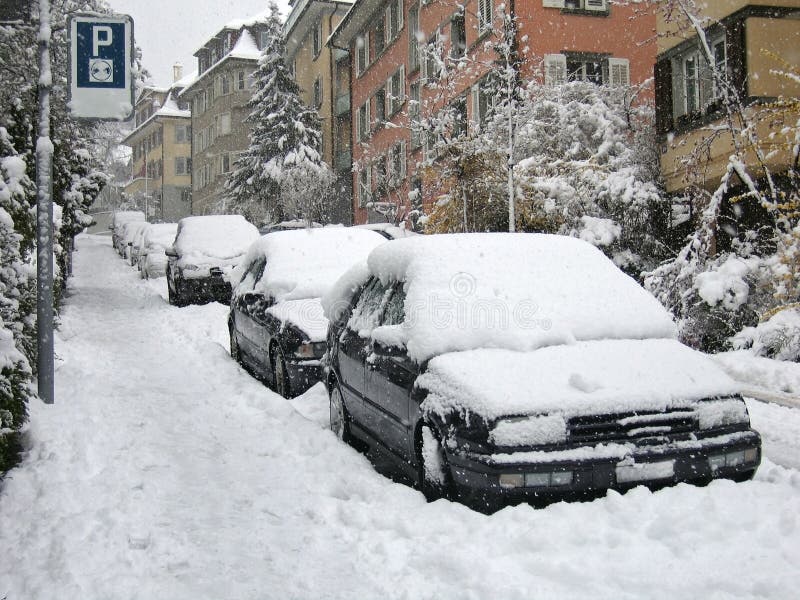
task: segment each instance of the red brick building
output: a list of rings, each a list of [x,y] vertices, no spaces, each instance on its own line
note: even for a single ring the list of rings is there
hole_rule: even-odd
[[[640,84],[652,79],[656,52],[654,11],[638,5],[622,6],[603,0],[466,0],[358,0],[331,36],[328,44],[349,51],[350,127],[334,131],[334,145],[352,148],[354,221],[358,223],[387,220],[403,221],[409,208],[409,193],[418,188],[428,208],[435,198],[426,190],[417,166],[423,158],[425,139],[411,123],[448,106],[457,117],[454,126],[465,133],[482,122],[494,101],[483,83],[499,57],[492,44],[501,35],[503,6],[517,18],[516,50],[521,60],[520,73],[523,81],[537,80],[549,85],[576,78],[604,84]],[[643,91],[641,98],[652,99],[652,87]]]

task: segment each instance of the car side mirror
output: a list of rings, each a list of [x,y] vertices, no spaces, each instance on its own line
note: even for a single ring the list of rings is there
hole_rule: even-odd
[[[167,257],[174,258],[178,258],[178,254],[172,246],[165,249],[165,253]]]

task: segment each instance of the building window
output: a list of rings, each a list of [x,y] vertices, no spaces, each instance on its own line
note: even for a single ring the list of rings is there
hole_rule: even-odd
[[[269,39],[269,33],[266,31],[262,31],[260,34],[260,40],[259,49],[262,49],[267,46]]]
[[[419,148],[421,144],[421,90],[419,82],[415,82],[410,85],[409,112],[411,131],[411,149]]]
[[[381,88],[374,94],[375,102],[375,113],[376,129],[382,126],[386,120],[386,88]]]
[[[543,0],[543,6],[546,7],[560,8],[570,10],[580,10],[608,13],[608,4],[607,0]]]
[[[246,87],[246,75],[244,70],[239,70],[237,73],[237,91],[243,91]]]
[[[386,10],[386,18],[388,34],[388,38],[387,42],[395,39],[403,27],[403,9],[402,0],[390,0],[389,4]]]
[[[312,32],[312,38],[313,54],[315,58],[320,54],[322,47],[322,21],[320,20],[314,25]]]
[[[466,49],[466,34],[464,14],[462,13],[457,13],[451,21],[450,30],[450,40],[451,44],[450,53],[452,58],[460,58],[464,56]]]
[[[357,115],[357,131],[358,141],[361,142],[365,141],[369,138],[370,132],[370,103],[368,99],[359,109]]]
[[[492,26],[493,14],[493,8],[492,4],[493,0],[478,0],[478,28],[479,34],[489,30]]]
[[[322,81],[320,77],[317,77],[313,85],[313,103],[314,107],[318,109],[322,106],[323,98],[323,94]]]
[[[437,81],[441,74],[441,69],[440,46],[438,42],[438,33],[431,37],[425,47],[424,57],[424,61],[422,65],[422,78],[426,81],[431,83]]]
[[[387,156],[382,156],[373,161],[373,175],[372,179],[375,185],[373,200],[380,201],[384,198],[388,188],[387,171]]]
[[[673,84],[673,114],[675,118],[700,114],[714,107],[721,94],[718,83],[715,79],[714,70],[719,78],[725,78],[727,74],[727,60],[724,35],[709,39],[709,47],[712,53],[713,67],[709,62],[702,51],[696,47],[689,50],[674,58],[672,62]]]
[[[186,175],[190,173],[190,159],[187,157],[175,157],[175,175]]]
[[[405,141],[401,140],[392,147],[390,154],[390,183],[391,187],[397,187],[401,185],[406,176],[406,162]]]
[[[369,32],[365,32],[364,34],[356,39],[356,70],[358,75],[362,75],[368,66],[370,58],[369,45],[370,41],[369,38]]]
[[[224,153],[220,155],[220,174],[228,174],[231,170],[231,157],[230,153]]]
[[[419,52],[419,6],[415,5],[409,9],[408,16],[409,20],[409,70],[412,73],[419,69],[420,65]]]
[[[467,105],[465,96],[455,100],[451,105],[451,113],[453,117],[452,136],[453,139],[466,135],[467,131]]]
[[[223,38],[223,55],[227,55],[230,51],[231,48],[232,34],[231,32],[227,32]]]
[[[496,99],[493,88],[487,77],[471,87],[472,109],[472,120],[473,126],[476,130],[480,130],[486,122],[491,112],[494,108]]]
[[[215,118],[215,122],[216,126],[215,128],[218,135],[225,135],[230,134],[231,130],[231,113],[222,113]]]
[[[612,86],[626,86],[630,85],[630,67],[628,59],[612,58],[608,58],[608,83]]]
[[[390,117],[399,111],[405,100],[405,69],[402,65],[389,79],[387,82],[388,108]]]
[[[222,95],[226,95],[231,92],[230,85],[230,79],[228,75],[222,75],[221,80],[221,91]]]
[[[585,81],[601,85],[603,82],[603,76],[602,59],[592,58],[577,55],[575,56],[567,56],[567,60],[566,64],[568,81]]]
[[[363,166],[358,176],[358,189],[359,207],[366,207],[369,202],[371,202],[371,169]]]
[[[630,84],[630,68],[628,59],[608,57],[596,54],[574,53],[566,54],[546,54],[544,61],[545,84],[550,86],[563,84],[567,81],[585,81],[601,85],[626,86]]]
[[[382,52],[386,44],[386,29],[385,20],[382,15],[376,19],[376,22],[372,34],[374,45],[374,53],[376,57]]]
[[[190,139],[189,126],[185,125],[175,125],[175,143],[187,143]]]

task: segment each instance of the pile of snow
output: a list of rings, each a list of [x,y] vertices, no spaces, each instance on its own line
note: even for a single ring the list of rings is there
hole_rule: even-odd
[[[375,250],[369,257],[368,270],[355,268],[324,302],[331,318],[332,307],[343,305],[358,283],[370,273],[377,275],[383,282],[402,281],[406,292],[404,335],[410,357],[420,362],[446,352],[484,348],[501,348],[520,351],[581,340],[665,338],[675,337],[675,327],[669,314],[657,300],[621,271],[595,247],[583,241],[565,236],[490,233],[419,236],[394,241]]]
[[[749,295],[749,286],[745,279],[751,269],[747,262],[732,254],[726,261],[713,270],[702,273],[697,276],[695,284],[699,295],[709,306],[714,307],[720,305],[727,310],[734,311],[746,303]]]
[[[249,291],[255,291],[272,298],[277,302],[310,298],[318,298],[324,295],[351,265],[363,261],[374,248],[386,242],[384,237],[374,232],[355,228],[334,227],[273,232],[264,236],[251,246],[239,269],[234,272],[232,279],[237,295]],[[267,267],[258,283],[249,278],[242,279],[246,267],[260,256],[267,257]]]
[[[747,327],[733,337],[731,341],[735,349],[750,349],[754,355],[788,361],[800,361],[800,308],[788,308],[780,311],[767,320],[754,327]]]
[[[431,359],[426,372],[418,379],[418,384],[430,392],[423,405],[425,410],[440,414],[455,412],[476,414],[488,419],[511,415],[558,414],[567,417],[579,415],[610,414],[641,410],[654,411],[691,407],[700,399],[738,393],[740,386],[702,353],[669,339],[647,340],[602,340],[542,348],[532,352],[519,352],[497,349],[483,349],[445,354]]]
[[[178,233],[173,247],[179,256],[178,266],[183,267],[189,265],[200,267],[216,266],[234,268],[250,246],[259,236],[257,228],[239,215],[208,215],[182,218],[178,225]]]

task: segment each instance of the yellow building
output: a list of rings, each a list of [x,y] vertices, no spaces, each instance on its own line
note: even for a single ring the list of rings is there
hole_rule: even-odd
[[[659,52],[656,67],[656,121],[661,140],[661,166],[668,193],[677,193],[694,183],[713,190],[718,186],[734,150],[732,136],[712,134],[726,126],[727,115],[719,85],[714,79],[707,52],[702,49],[697,31],[678,10],[670,15],[660,14],[657,26],[659,37]],[[785,69],[770,53],[795,66],[800,65],[800,0],[764,0],[747,2],[743,0],[717,0],[703,4],[702,13],[704,32],[712,60],[718,71],[724,73],[747,108],[746,114],[757,123],[758,149],[764,154],[771,173],[780,174],[790,166],[790,146],[777,147],[769,133],[797,122],[798,114],[773,114],[769,119],[757,118],[758,111],[776,97],[800,97],[800,85],[772,71]],[[744,154],[749,167],[755,164],[755,153],[752,149]]]
[[[330,35],[352,6],[352,0],[290,0],[291,11],[284,25],[284,34],[286,41],[286,63],[299,86],[301,98],[306,105],[317,110],[321,120],[323,149],[322,154],[325,161],[337,175],[337,206],[333,207],[332,221],[349,223],[353,220],[351,215],[352,179],[351,171],[349,89],[341,80],[341,73],[350,72],[347,51],[332,48],[326,43]]]
[[[178,99],[178,94],[193,77],[181,78],[180,66],[175,66],[175,82],[170,88],[147,87],[142,90],[135,105],[135,128],[121,143],[132,148],[132,168],[131,179],[124,190],[127,197],[138,204],[146,213],[149,221],[173,222],[191,213],[191,115],[186,102]]]

